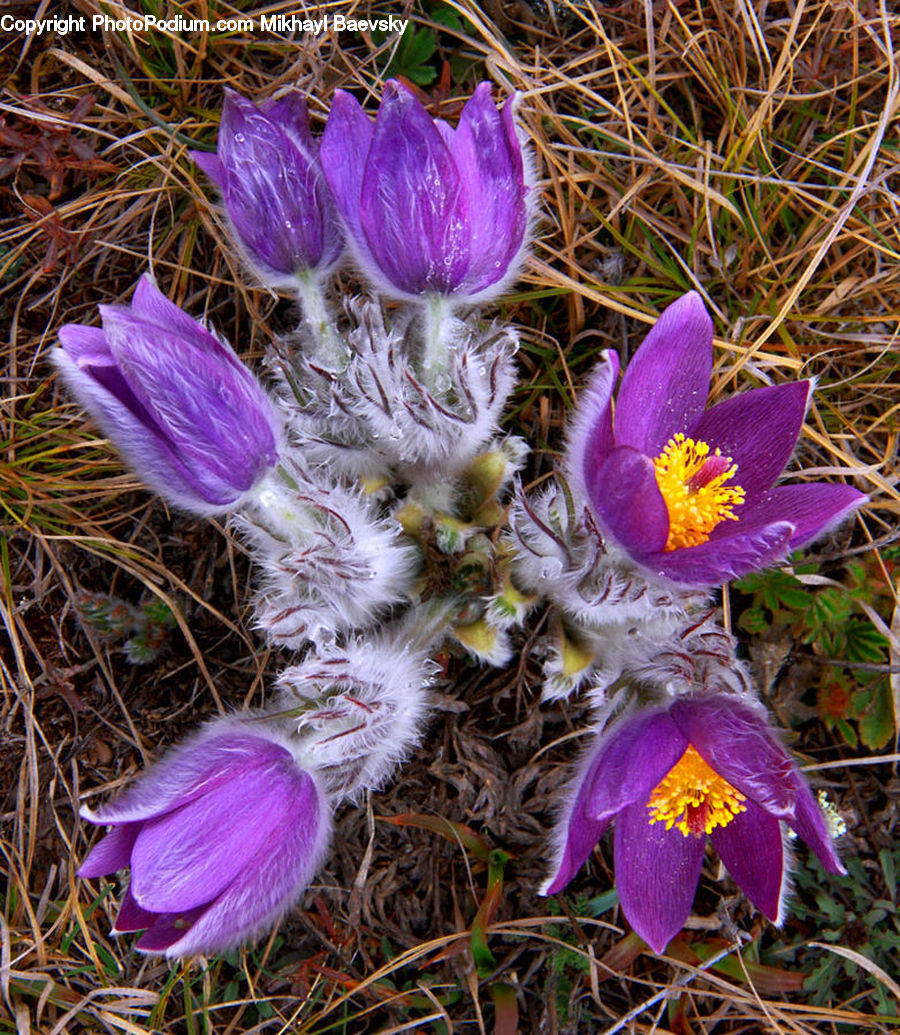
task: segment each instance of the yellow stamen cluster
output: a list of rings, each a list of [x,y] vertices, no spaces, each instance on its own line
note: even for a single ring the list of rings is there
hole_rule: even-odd
[[[688,745],[683,755],[652,792],[647,806],[651,813],[650,824],[665,822],[667,831],[675,827],[686,837],[690,835],[703,836],[718,826],[724,827],[737,815],[746,810],[744,795],[713,770],[692,745]]]
[[[710,457],[710,448],[707,443],[676,434],[653,461],[657,483],[668,509],[670,527],[664,551],[699,545],[708,540],[710,532],[723,520],[738,520],[732,508],[744,502],[745,492],[740,486],[724,486],[736,473],[737,465],[732,463],[730,458],[722,458],[718,449]]]

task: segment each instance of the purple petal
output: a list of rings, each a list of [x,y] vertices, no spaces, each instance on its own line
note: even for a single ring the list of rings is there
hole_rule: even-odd
[[[618,355],[609,349],[602,353],[586,387],[580,393],[577,408],[570,428],[566,453],[566,472],[571,482],[582,487],[588,498],[592,498],[598,493],[597,478],[603,463],[613,447],[611,398],[619,367]]]
[[[460,175],[470,233],[470,264],[466,278],[466,294],[475,295],[504,278],[523,244],[527,222],[523,165],[521,151],[512,123],[512,109],[507,106],[502,115],[492,102],[490,83],[480,83],[463,110],[456,133],[452,138],[451,151]]]
[[[667,506],[658,486],[652,461],[645,455],[632,448],[626,446],[615,448],[595,474],[590,500],[609,532],[626,550],[640,560],[644,555],[661,551],[668,537],[669,517]]]
[[[66,324],[60,328],[58,334],[59,340],[66,353],[81,366],[99,364],[113,364],[114,360],[109,349],[106,337],[100,328],[75,324]]]
[[[813,796],[803,775],[795,770],[792,774],[792,784],[796,799],[794,813],[786,819],[787,823],[818,857],[827,871],[834,874],[846,874],[846,870],[837,854],[821,809]]]
[[[340,253],[340,236],[335,208],[313,148],[305,109],[292,102],[274,102],[263,110],[231,91],[227,91],[220,129],[218,153],[226,173],[223,185],[223,196],[232,227],[250,260],[283,279],[303,270],[328,267]],[[278,116],[287,111],[291,121]]]
[[[129,865],[132,849],[142,824],[138,822],[115,827],[93,847],[77,872],[79,877],[89,879],[113,873]],[[90,822],[101,822],[91,812],[82,816]]]
[[[310,776],[305,773],[294,797],[292,811],[284,823],[272,827],[253,862],[194,923],[178,942],[167,945],[168,956],[183,956],[204,952],[218,952],[255,936],[273,925],[305,889],[321,863],[330,837],[331,821],[323,796]]]
[[[228,506],[249,489],[277,458],[277,420],[270,402],[250,371],[237,362],[224,362],[220,355],[197,347],[192,339],[171,336],[158,326],[122,309],[101,307],[107,338],[125,381],[152,417],[177,457],[185,478],[200,498],[215,506]],[[152,476],[139,469],[148,482]]]
[[[269,98],[260,105],[260,111],[272,122],[280,126],[284,132],[290,136],[299,147],[312,157],[317,153],[317,145],[311,131],[308,107],[305,97],[298,91],[292,91],[279,99]]]
[[[715,529],[709,541],[698,546],[681,548],[638,558],[642,564],[661,576],[689,586],[715,586],[777,563],[786,557],[794,530],[793,524],[780,522],[747,531],[740,522],[726,521]],[[715,537],[720,528],[732,534]]]
[[[551,880],[544,890],[544,894],[554,894],[570,883],[617,812],[635,802],[647,803],[652,791],[683,754],[688,742],[665,712],[643,712],[618,723],[600,737],[595,747],[583,760],[579,774],[573,782],[574,798],[557,826],[557,839],[563,847]]]
[[[750,501],[754,495],[770,488],[789,460],[797,441],[807,408],[811,386],[810,381],[800,381],[777,386],[756,389],[730,397],[699,416],[688,428],[687,434],[696,440],[702,440],[732,459],[739,467],[732,483],[744,488]]]
[[[777,818],[788,819],[792,815],[796,799],[794,780],[795,766],[786,750],[778,741],[764,718],[735,698],[722,695],[680,699],[671,707],[670,714],[674,722],[709,766],[758,806]]]
[[[224,360],[236,369],[243,370],[243,366],[231,348],[226,346],[201,324],[169,300],[159,289],[150,275],[144,273],[139,280],[133,293],[130,308],[115,306],[99,306],[105,329],[107,320],[116,320],[121,317],[132,318],[139,317],[141,321],[157,325],[170,340],[176,338],[190,342],[192,346],[218,359]]]
[[[712,324],[700,296],[692,291],[681,297],[665,309],[626,368],[618,397],[615,418],[616,444],[630,446],[651,457],[657,457],[673,434],[685,431],[705,408],[712,366]]]
[[[451,295],[463,282],[469,265],[469,240],[465,205],[459,173],[439,130],[414,95],[394,81],[388,81],[379,110],[364,175],[360,205],[361,223],[369,251],[388,284],[403,296],[415,296],[428,291]]]
[[[566,835],[559,858],[554,865],[553,874],[541,889],[543,895],[554,895],[566,887],[575,876],[612,822],[612,817],[599,821],[585,815],[583,809],[579,809],[579,814],[568,817],[566,824]]]
[[[166,437],[156,420],[136,397],[116,367],[107,365],[79,367],[63,349],[57,349],[52,356],[69,388],[81,404],[98,421],[105,435],[113,441],[119,450],[146,483],[166,498],[190,510],[210,509],[209,502],[198,497],[193,480],[172,450]]]
[[[752,527],[782,521],[788,522],[795,527],[789,545],[792,550],[803,546],[843,520],[854,510],[867,501],[866,495],[850,486],[838,483],[810,483],[781,486],[777,486],[747,506],[747,516],[741,515],[740,524]]]
[[[211,908],[208,904],[181,913],[153,914],[154,922],[136,943],[135,948],[142,952],[153,953],[166,952],[180,940],[184,938],[186,932]]]
[[[218,155],[209,152],[192,150],[189,153],[192,159],[195,163],[215,185],[221,188],[225,180],[226,173]]]
[[[247,867],[252,867],[275,831],[281,831],[300,818],[295,808],[297,799],[303,797],[311,778],[297,767],[289,752],[281,748],[281,754],[267,764],[242,773],[240,780],[231,780],[159,818],[148,821],[141,830],[132,853],[131,893],[142,907],[160,913],[184,911],[211,902],[228,888]]]
[[[202,731],[170,751],[146,772],[117,799],[95,811],[82,810],[82,817],[95,824],[115,824],[132,823],[161,816],[229,782],[234,783],[282,758],[286,749],[264,737],[248,735],[239,731],[236,724],[225,720]]]
[[[134,899],[129,888],[125,893],[114,926],[114,933],[119,934],[148,929],[159,919],[158,915],[141,908]]]
[[[666,830],[663,822],[651,824],[646,802],[638,802],[624,809],[616,819],[614,846],[616,885],[624,914],[636,932],[655,952],[662,953],[670,939],[681,929],[690,911],[699,879],[704,856],[705,837],[685,836],[676,829]]]
[[[336,90],[320,147],[320,158],[324,174],[336,203],[339,212],[347,227],[356,248],[364,246],[364,237],[360,222],[360,205],[364,172],[374,132],[373,124],[353,96],[342,90]]]
[[[746,811],[739,814],[724,827],[716,827],[711,834],[712,843],[729,873],[750,901],[774,923],[778,924],[787,874],[787,866],[780,823],[777,819],[751,801],[745,803]]]

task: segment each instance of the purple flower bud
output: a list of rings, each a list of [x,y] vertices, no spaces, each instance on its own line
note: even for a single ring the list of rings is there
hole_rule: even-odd
[[[360,267],[378,289],[394,297],[413,299],[431,293],[470,303],[496,296],[516,277],[525,250],[529,216],[523,155],[513,122],[513,97],[500,111],[492,104],[490,84],[481,83],[465,106],[456,131],[443,121],[434,121],[412,93],[395,80],[388,81],[374,126],[352,95],[337,91],[322,140],[322,165],[348,232],[348,239]]]
[[[555,833],[559,848],[554,873],[543,892],[554,895],[570,882],[605,831],[615,821],[614,855],[620,904],[635,931],[659,953],[683,925],[689,912],[700,875],[708,835],[731,876],[755,906],[778,925],[784,918],[790,859],[782,834],[782,823],[794,830],[818,856],[828,873],[844,873],[825,820],[805,780],[764,719],[749,704],[724,694],[680,699],[665,710],[644,711],[620,721],[597,739],[572,787],[572,798]]]
[[[190,511],[207,514],[229,510],[279,459],[280,422],[266,393],[229,347],[170,302],[146,275],[137,284],[130,307],[101,306],[102,329],[69,323],[59,330],[61,346],[53,355],[70,389],[92,415],[145,482],[166,499]]]
[[[622,379],[613,420],[612,397],[618,365],[614,352],[605,353],[581,402],[566,455],[571,485],[580,489],[605,530],[640,565],[679,584],[709,587],[783,560],[789,551],[803,546],[865,502],[866,496],[849,485],[813,483],[772,487],[792,454],[801,430],[812,386],[808,380],[753,390],[705,409],[712,366],[712,325],[698,293],[690,292],[666,309],[636,353]]]
[[[288,747],[259,724],[227,719],[215,722],[171,752],[117,800],[95,812],[84,809],[80,815],[89,822],[113,828],[92,850],[77,873],[83,878],[95,878],[131,866],[131,879],[116,921],[115,933],[144,930],[136,948],[173,957],[220,952],[266,931],[296,901],[321,863],[330,836],[331,816],[318,780],[298,765]]]
[[[258,107],[232,90],[227,90],[221,119],[217,155],[192,151],[193,159],[220,188],[235,239],[263,280],[276,286],[290,286],[296,277],[311,272],[324,276],[338,264],[343,248],[343,237],[333,199],[323,176],[318,154],[318,145],[311,135],[306,102],[295,92],[278,101],[270,99]]]

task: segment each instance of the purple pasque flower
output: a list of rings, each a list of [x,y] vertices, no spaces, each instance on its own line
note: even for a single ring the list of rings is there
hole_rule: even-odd
[[[207,514],[229,510],[278,461],[281,429],[274,407],[254,376],[240,361],[231,348],[169,301],[146,274],[137,284],[130,306],[101,306],[102,329],[69,323],[59,330],[60,347],[53,356],[68,385],[144,481],[165,498],[190,511]]]
[[[115,933],[144,930],[136,948],[173,957],[220,952],[257,935],[275,923],[305,889],[322,860],[330,836],[331,815],[318,779],[299,765],[285,743],[259,724],[226,719],[217,721],[168,754],[114,802],[94,812],[83,808],[81,816],[89,822],[113,828],[90,852],[77,873],[83,878],[96,878],[130,866],[132,875],[115,924]]]
[[[296,277],[311,273],[322,276],[336,267],[343,250],[343,235],[333,199],[323,176],[316,142],[312,136],[305,100],[296,92],[279,100],[267,99],[259,107],[234,91],[226,89],[216,153],[191,152],[193,159],[220,189],[235,239],[264,280],[276,286],[291,286]]]
[[[396,80],[388,80],[374,125],[351,94],[337,90],[322,140],[321,155],[323,168],[347,230],[349,244],[363,272],[385,295],[414,300],[425,294],[446,296],[461,302],[483,301],[500,293],[517,274],[524,250],[529,219],[523,155],[513,122],[514,97],[499,111],[492,102],[490,84],[481,82],[464,108],[455,131],[444,120],[433,120],[416,97]]]
[[[782,560],[790,550],[803,546],[866,500],[865,495],[845,484],[810,483],[772,487],[794,450],[805,415],[812,383],[804,381],[750,390],[705,410],[712,367],[712,325],[699,295],[691,291],[666,308],[625,370],[613,414],[612,397],[618,366],[616,354],[605,352],[580,403],[567,452],[567,467],[572,484],[579,487],[607,533],[639,564],[680,584],[709,587]]]
[[[615,820],[614,855],[617,888],[622,909],[635,931],[658,953],[682,927],[693,901],[705,853],[707,835],[732,877],[755,906],[777,925],[783,921],[790,863],[782,828],[785,823],[815,852],[829,873],[844,873],[825,820],[805,780],[762,716],[752,707],[726,694],[680,699],[666,709],[642,711],[619,722],[598,738],[573,785],[574,795],[557,829],[559,852],[554,872],[543,891],[554,895],[570,882],[601,836]]]

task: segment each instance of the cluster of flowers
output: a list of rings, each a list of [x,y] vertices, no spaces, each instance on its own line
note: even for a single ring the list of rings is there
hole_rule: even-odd
[[[614,819],[619,894],[626,917],[652,947],[661,951],[688,915],[708,835],[734,878],[772,921],[781,919],[789,860],[782,827],[790,826],[834,873],[842,871],[824,817],[761,709],[728,635],[716,626],[708,592],[728,579],[778,561],[861,504],[861,493],[840,483],[772,487],[792,453],[805,415],[810,383],[761,388],[705,410],[712,364],[712,326],[698,295],[689,293],[665,311],[624,373],[613,412],[617,356],[603,353],[574,419],[561,470],[552,485],[530,494],[516,480],[528,445],[499,431],[499,418],[514,381],[515,330],[480,320],[477,308],[516,278],[528,241],[535,193],[511,101],[498,111],[486,82],[477,87],[454,128],[433,118],[405,86],[388,82],[374,124],[350,94],[337,93],[321,140],[313,138],[305,103],[294,94],[258,106],[232,92],[225,99],[217,151],[193,156],[219,189],[233,240],[262,284],[294,293],[303,311],[298,330],[272,345],[265,388],[214,332],[172,304],[147,276],[137,284],[130,306],[101,307],[102,328],[70,324],[60,329],[56,361],[68,385],[147,484],[172,504],[198,515],[227,515],[259,568],[254,619],[269,641],[296,653],[279,677],[271,709],[215,720],[164,758],[116,801],[82,816],[113,829],[93,847],[78,872],[88,879],[132,868],[115,930],[144,931],[136,947],[173,956],[219,951],[262,932],[293,905],[323,861],[335,808],[381,785],[423,737],[436,652],[449,641],[487,664],[503,664],[511,657],[510,632],[541,602],[555,608],[554,635],[544,643],[547,698],[584,690],[596,707],[596,735],[561,806],[549,894],[567,885]],[[373,290],[336,311],[328,297],[329,277],[348,256]]]

